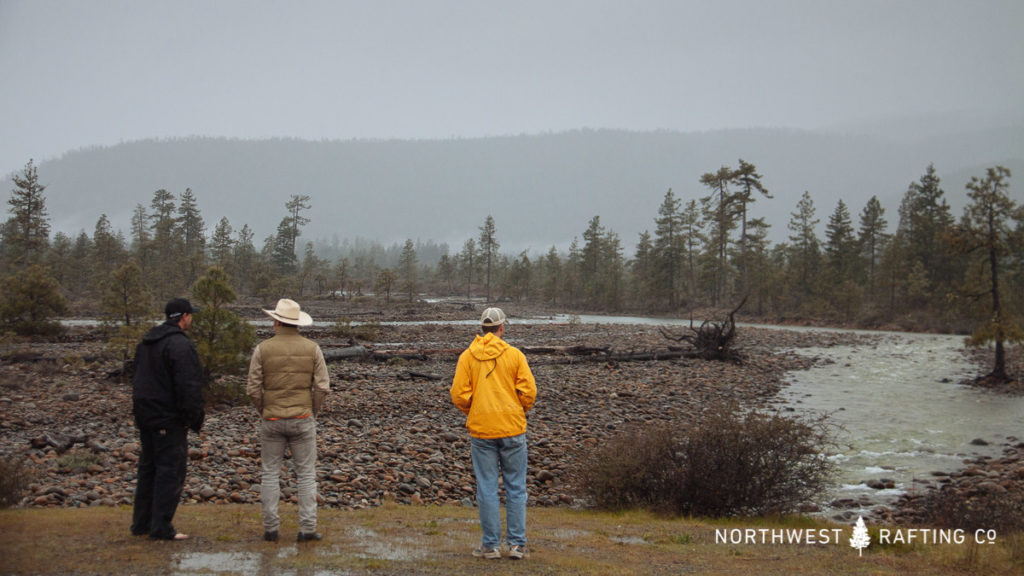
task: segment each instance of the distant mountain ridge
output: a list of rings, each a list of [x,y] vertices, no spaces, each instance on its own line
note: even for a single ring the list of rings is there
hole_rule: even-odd
[[[39,180],[44,185],[53,231],[76,235],[81,229],[91,234],[101,213],[128,236],[131,214],[138,203],[148,208],[154,191],[163,188],[177,196],[188,187],[194,191],[209,233],[226,216],[236,231],[246,223],[254,230],[257,249],[285,215],[285,204],[294,193],[311,196],[312,209],[300,242],[369,239],[388,245],[408,239],[447,243],[455,253],[467,238],[476,238],[487,215],[493,215],[503,252],[546,252],[552,245],[562,249],[582,233],[596,214],[605,228],[617,232],[629,252],[641,231],[653,231],[658,209],[668,188],[685,202],[709,194],[698,178],[725,165],[736,167],[740,158],[756,165],[774,199],[758,198],[751,216],[763,216],[772,226],[772,242],[786,241],[788,220],[804,190],[811,192],[822,228],[841,197],[855,219],[873,194],[882,201],[891,230],[895,228],[898,204],[907,188],[933,162],[956,217],[965,203],[964,183],[997,163],[1012,169],[1011,195],[1024,202],[1024,125],[914,139],[770,129],[733,130],[696,133],[596,130],[467,139],[308,141],[293,139],[249,140],[198,137],[186,139],[139,141],[73,151],[38,165]]]

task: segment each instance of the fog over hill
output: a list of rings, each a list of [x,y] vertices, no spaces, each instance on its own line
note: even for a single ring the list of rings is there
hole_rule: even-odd
[[[369,141],[237,140],[199,137],[174,140],[147,140],[73,151],[38,165],[39,180],[44,185],[53,232],[91,234],[101,213],[128,236],[131,213],[139,203],[148,209],[155,190],[163,188],[177,196],[189,187],[195,193],[209,232],[226,216],[236,231],[246,223],[254,230],[257,249],[285,215],[285,204],[293,194],[310,195],[312,208],[301,241],[340,242],[365,238],[388,245],[409,239],[445,243],[456,253],[492,214],[503,252],[546,252],[552,245],[564,250],[596,214],[605,228],[619,234],[629,257],[640,232],[653,229],[657,211],[668,188],[685,202],[709,194],[698,179],[724,165],[736,168],[739,158],[756,165],[774,199],[758,198],[750,216],[767,218],[773,243],[785,242],[791,212],[805,189],[812,195],[822,230],[840,197],[848,205],[856,227],[859,214],[870,197],[876,194],[884,205],[891,230],[896,227],[898,203],[907,189],[933,162],[957,218],[966,200],[964,185],[972,176],[983,176],[987,167],[1000,164],[1012,169],[1011,196],[1024,202],[1024,125],[932,134],[922,138],[762,129],[694,133],[593,130],[469,139]]]

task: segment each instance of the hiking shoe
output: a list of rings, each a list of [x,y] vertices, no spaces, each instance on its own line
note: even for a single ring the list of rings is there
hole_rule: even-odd
[[[323,539],[323,535],[317,532],[309,533],[299,532],[297,536],[297,542],[318,541]]]
[[[486,549],[481,548],[476,548],[473,552],[473,556],[478,558],[491,559],[501,559],[501,553],[498,548]]]
[[[265,531],[263,538],[264,541],[272,542],[276,542],[279,537],[278,530],[272,531]]]
[[[508,554],[509,559],[514,560],[522,559],[528,555],[528,553],[525,545],[516,545],[511,547]]]

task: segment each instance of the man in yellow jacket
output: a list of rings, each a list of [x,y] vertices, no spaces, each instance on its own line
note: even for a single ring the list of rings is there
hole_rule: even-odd
[[[527,468],[526,413],[533,406],[537,393],[535,380],[523,353],[503,340],[507,319],[501,308],[486,308],[481,319],[481,332],[459,358],[450,393],[454,405],[467,415],[466,425],[471,437],[471,454],[477,485],[477,505],[483,533],[481,546],[472,552],[474,556],[490,559],[500,559],[501,531],[498,480],[500,471],[506,495],[506,535],[509,559],[522,559],[526,554],[526,509],[527,499],[526,474]]]

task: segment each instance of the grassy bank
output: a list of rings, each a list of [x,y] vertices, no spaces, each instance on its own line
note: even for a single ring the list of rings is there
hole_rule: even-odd
[[[1021,574],[1024,569],[1024,535],[999,537],[995,544],[974,545],[971,533],[964,544],[873,544],[860,553],[848,544],[852,529],[805,519],[759,519],[729,520],[669,519],[642,512],[610,513],[552,508],[530,508],[528,520],[531,556],[523,562],[478,560],[469,556],[480,535],[474,508],[390,505],[358,511],[320,510],[320,529],[325,535],[323,542],[295,544],[295,506],[282,506],[282,540],[276,543],[264,543],[258,505],[196,505],[180,507],[175,526],[193,537],[185,542],[157,542],[129,535],[130,508],[0,510],[0,573],[7,574],[381,574],[750,574],[909,574],[914,575]],[[762,529],[823,533],[841,527],[842,535],[828,544],[716,543],[716,531]],[[872,528],[872,541],[877,543],[877,529]]]

